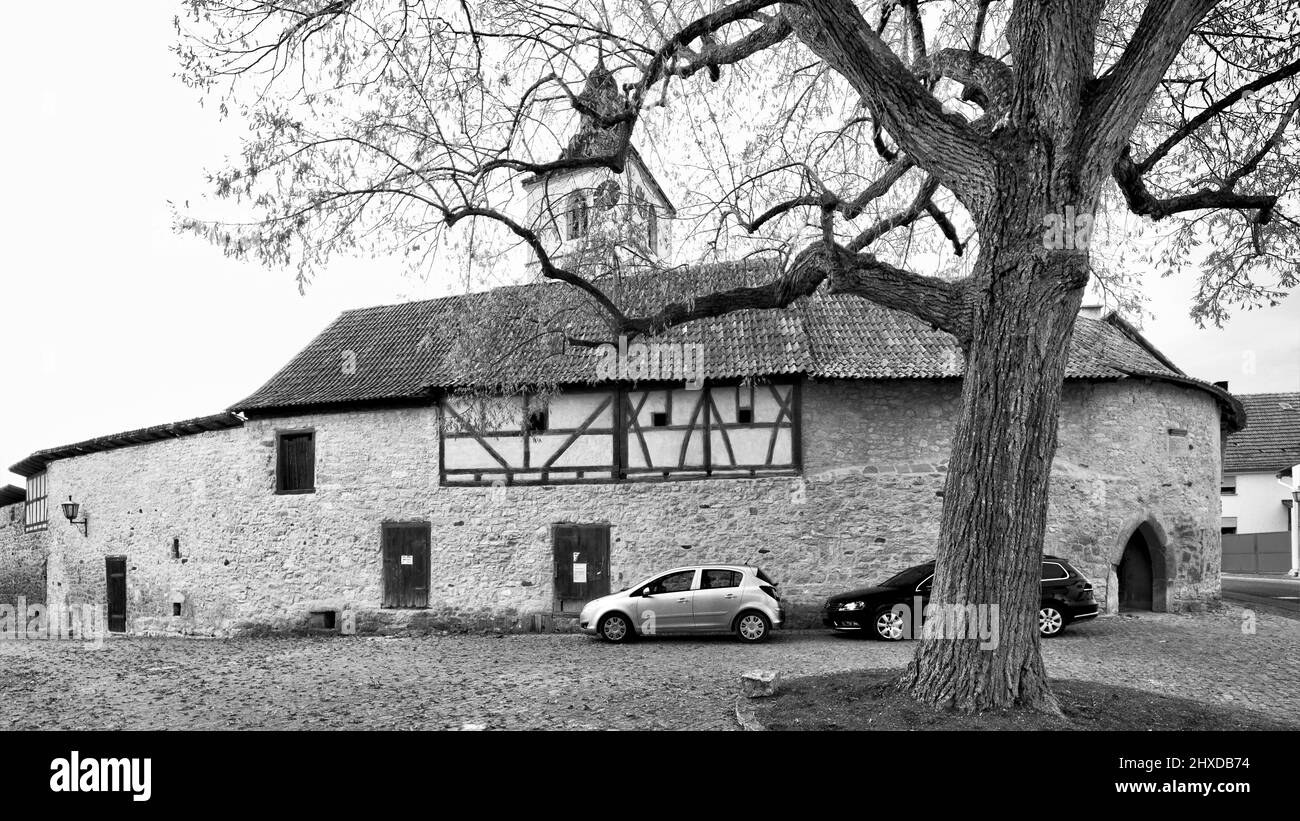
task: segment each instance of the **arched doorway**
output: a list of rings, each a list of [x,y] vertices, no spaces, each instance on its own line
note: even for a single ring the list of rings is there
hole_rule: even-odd
[[[1147,542],[1140,529],[1133,532],[1126,545],[1117,571],[1119,595],[1119,611],[1131,611],[1138,610],[1149,611],[1153,609],[1154,595],[1152,557]]]

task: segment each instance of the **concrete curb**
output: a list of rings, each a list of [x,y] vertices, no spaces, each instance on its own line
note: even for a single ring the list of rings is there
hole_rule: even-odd
[[[1291,608],[1275,599],[1243,593],[1235,593],[1228,594],[1222,594],[1221,599],[1238,607],[1248,607],[1272,615],[1293,620],[1300,620],[1300,610]]]

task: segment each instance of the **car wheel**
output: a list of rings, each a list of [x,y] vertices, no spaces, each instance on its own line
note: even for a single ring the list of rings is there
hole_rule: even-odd
[[[748,643],[756,643],[764,641],[769,637],[771,628],[769,620],[761,613],[750,611],[741,614],[736,623],[736,633],[741,640]]]
[[[1052,637],[1058,635],[1063,629],[1065,625],[1065,619],[1061,611],[1054,604],[1041,606],[1038,615],[1039,632],[1042,637]]]
[[[875,635],[884,641],[900,641],[905,637],[906,625],[903,613],[891,608],[883,608],[875,614],[872,622]]]
[[[598,632],[603,639],[612,643],[621,643],[630,640],[633,635],[632,625],[626,617],[621,614],[614,613],[606,616],[600,621]]]

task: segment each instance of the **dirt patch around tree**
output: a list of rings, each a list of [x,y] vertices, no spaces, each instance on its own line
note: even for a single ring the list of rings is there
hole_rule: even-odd
[[[1063,717],[1025,710],[1002,710],[967,715],[939,710],[918,703],[895,688],[901,670],[887,669],[840,672],[783,681],[776,696],[751,701],[755,718],[768,730],[1135,730],[1175,731],[1238,730],[1296,730],[1300,727],[1257,711],[1227,706],[1220,706],[1131,688],[1077,680],[1052,680],[1051,685],[1062,707]]]

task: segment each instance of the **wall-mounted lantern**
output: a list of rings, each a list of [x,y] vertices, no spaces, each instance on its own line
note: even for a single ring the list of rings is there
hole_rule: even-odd
[[[69,500],[61,504],[62,509],[65,516],[70,523],[81,528],[85,536],[88,537],[88,518],[84,516],[81,520],[77,520],[78,513],[80,509],[80,504],[73,501],[70,495]]]

